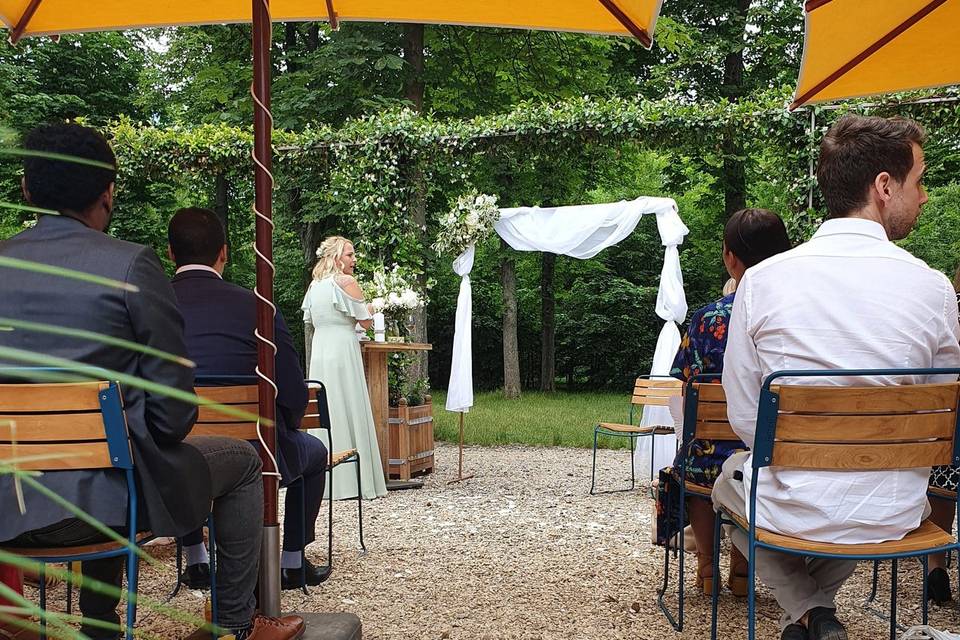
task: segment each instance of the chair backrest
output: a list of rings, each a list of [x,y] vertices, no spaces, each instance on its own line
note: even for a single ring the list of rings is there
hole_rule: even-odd
[[[685,447],[692,439],[699,439],[735,441],[740,439],[732,429],[727,416],[727,402],[722,385],[718,383],[698,382],[690,382],[685,389],[684,408],[684,427],[683,442]]]
[[[231,437],[246,440],[258,440],[257,425],[256,421],[241,419],[235,416],[223,413],[220,409],[210,406],[200,406],[197,421],[190,435],[210,435]],[[259,403],[258,386],[254,384],[243,385],[195,387],[196,394],[202,398],[219,404],[242,410],[254,415],[259,415]]]
[[[52,471],[113,468],[131,470],[133,466],[128,433],[119,386],[115,383],[101,382],[26,384],[0,384],[0,460],[26,459],[15,464],[19,470]]]
[[[635,406],[668,406],[670,398],[680,396],[682,392],[683,382],[674,378],[653,378],[637,377],[634,387],[631,402]]]
[[[754,467],[772,466],[825,470],[875,470],[917,468],[956,464],[958,460],[955,444],[960,396],[960,385],[955,383],[879,386],[769,385],[769,379],[761,393],[754,449]]]
[[[329,410],[326,397],[326,389],[322,382],[312,380],[308,380],[308,403],[301,424],[301,429],[330,429],[330,423]]]

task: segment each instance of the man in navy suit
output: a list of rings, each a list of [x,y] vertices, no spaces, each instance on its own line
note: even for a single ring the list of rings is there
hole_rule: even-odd
[[[185,339],[189,357],[197,363],[196,375],[223,378],[253,375],[257,364],[256,319],[256,301],[253,292],[223,280],[222,275],[227,259],[224,228],[217,216],[209,209],[187,208],[176,212],[168,226],[169,253],[177,268],[172,284],[185,325]],[[303,548],[315,540],[315,526],[323,496],[328,453],[322,441],[299,429],[308,401],[308,392],[298,354],[280,311],[275,318],[277,404],[276,408],[278,459],[282,485],[286,487],[283,550],[281,560],[281,585],[283,589],[297,589],[304,579],[310,585],[320,584],[329,576],[329,568],[318,568],[302,557]],[[201,534],[198,530],[184,538],[188,566],[184,576],[185,583],[195,588],[209,586],[209,562]],[[306,532],[299,525],[305,517]],[[290,484],[302,477],[304,483]]]

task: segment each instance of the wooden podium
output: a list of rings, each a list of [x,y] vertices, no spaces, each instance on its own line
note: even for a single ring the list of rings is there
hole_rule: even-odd
[[[432,345],[423,343],[397,343],[365,341],[360,344],[362,354],[366,380],[384,475],[388,488],[405,488],[418,485],[405,482],[391,481],[389,477],[389,453],[390,449],[388,420],[389,416],[389,403],[387,357],[390,352],[402,352],[427,351],[432,350]]]

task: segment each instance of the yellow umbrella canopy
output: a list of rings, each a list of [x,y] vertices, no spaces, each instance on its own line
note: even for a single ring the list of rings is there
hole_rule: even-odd
[[[340,0],[273,0],[269,7],[274,21],[326,20],[437,23],[584,32],[613,35],[632,35],[649,47],[662,0]],[[251,0],[156,0],[149,2],[125,0],[99,0],[95,3],[72,0],[0,0],[0,18],[11,31],[13,40],[30,35],[46,35],[74,32],[177,25],[251,22]]]
[[[798,85],[791,107],[867,95],[960,83],[960,0],[807,0],[805,4],[806,18],[804,53]]]

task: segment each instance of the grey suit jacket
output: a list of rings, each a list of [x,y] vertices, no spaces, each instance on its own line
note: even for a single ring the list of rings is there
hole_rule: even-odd
[[[41,216],[36,226],[0,243],[0,256],[36,261],[132,283],[140,289],[135,293],[59,277],[0,267],[0,316],[99,332],[185,356],[182,321],[173,291],[154,252],[148,247],[115,239],[66,216]],[[209,470],[200,452],[182,441],[192,429],[197,413],[192,405],[121,385],[134,457],[140,504],[139,530],[149,528],[159,535],[181,535],[198,528],[209,512],[211,496]],[[194,371],[179,364],[94,341],[19,329],[0,332],[0,345],[57,356],[126,373],[183,390],[192,391]],[[41,483],[110,526],[126,525],[126,485],[122,472],[114,470],[46,472],[40,479]],[[26,514],[19,514],[11,477],[0,475],[0,542],[71,517],[70,513],[25,486]],[[24,366],[22,362],[6,362],[0,366]]]

